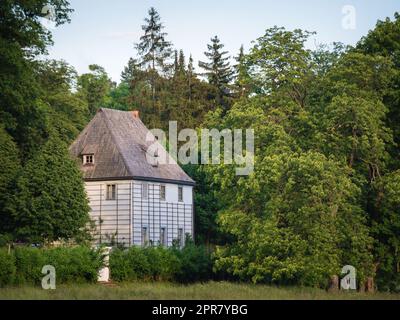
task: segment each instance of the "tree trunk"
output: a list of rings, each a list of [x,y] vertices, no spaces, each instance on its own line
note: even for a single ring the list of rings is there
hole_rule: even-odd
[[[329,284],[328,292],[335,293],[337,293],[339,290],[339,277],[336,275],[332,275],[334,276],[331,276]]]
[[[374,279],[372,277],[368,277],[366,283],[366,292],[369,293],[374,293]]]

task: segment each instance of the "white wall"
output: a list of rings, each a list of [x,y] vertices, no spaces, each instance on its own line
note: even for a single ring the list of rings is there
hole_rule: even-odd
[[[131,231],[131,223],[132,219],[131,212],[132,205],[131,192],[131,181],[103,181],[101,182],[86,182],[85,184],[91,210],[91,218],[95,221],[96,227],[96,231],[95,238],[96,242],[100,242],[100,235],[102,243],[108,242],[110,238],[114,236],[116,242],[121,243],[129,244],[132,238]],[[106,186],[109,184],[116,184],[116,200],[106,200]]]
[[[97,242],[100,242],[100,234],[102,243],[107,243],[110,236],[117,232],[115,240],[126,245],[134,244],[138,245],[142,245],[142,227],[146,226],[149,231],[149,237],[155,245],[160,239],[160,228],[164,226],[167,230],[167,243],[171,246],[173,239],[178,238],[178,229],[182,228],[185,234],[189,234],[193,236],[193,219],[192,186],[183,185],[183,202],[178,202],[178,185],[169,183],[164,185],[166,186],[166,197],[165,201],[160,200],[160,183],[150,182],[121,180],[111,181],[91,182],[86,182],[86,188],[90,203],[91,211],[91,217],[96,221],[97,234],[95,238]],[[117,189],[117,196],[116,200],[106,200],[106,186],[109,184],[115,184]],[[142,184],[147,182],[148,188],[148,199],[142,199]]]
[[[192,191],[193,187],[191,186],[182,185],[174,184],[162,184],[166,186],[166,200],[167,202],[178,203],[178,186],[182,186],[183,188],[183,202],[186,204],[192,204]]]
[[[193,214],[192,191],[192,186],[183,186],[183,202],[178,202],[178,184],[138,181],[134,181],[133,184],[133,218],[133,222],[134,244],[141,245],[142,241],[142,227],[149,227],[149,237],[155,245],[160,239],[160,229],[164,226],[167,230],[167,242],[168,246],[172,245],[173,240],[178,238],[178,228],[183,229],[183,233],[193,235]],[[143,183],[147,183],[148,187],[148,199],[143,199],[141,193]],[[160,186],[165,184],[166,190],[166,200],[160,200]]]

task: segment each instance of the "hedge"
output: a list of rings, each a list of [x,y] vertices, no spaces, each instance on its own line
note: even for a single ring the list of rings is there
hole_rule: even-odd
[[[191,282],[207,280],[211,278],[212,274],[212,264],[210,255],[203,246],[195,246],[192,241],[188,241],[183,249],[177,247],[167,248],[161,246],[155,247],[147,247],[143,248],[135,246],[125,249],[113,249],[110,255],[110,267],[111,277],[113,281],[150,280],[168,280],[180,282]]]
[[[133,246],[127,249],[115,248],[111,251],[109,263],[112,280],[116,282],[141,280],[189,282],[201,281],[210,279],[212,275],[212,264],[210,255],[203,246],[196,246],[189,238],[184,248],[149,247],[144,248]],[[71,283],[93,283],[97,281],[98,272],[103,265],[103,258],[100,251],[83,246],[74,247],[43,248],[25,247],[17,247],[9,252],[7,249],[0,249],[0,286],[15,285],[40,285],[43,277],[42,270],[43,266],[50,265],[56,267],[56,284]]]
[[[15,262],[15,258],[13,254],[9,254],[7,250],[5,249],[0,249],[0,286],[2,287],[11,284],[13,284],[15,280],[16,269]]]
[[[102,266],[102,256],[98,250],[94,250],[88,247],[80,246],[82,247],[62,247],[45,249],[29,247],[17,247],[9,252],[5,249],[0,249],[0,286],[32,284],[41,285],[41,280],[44,276],[41,272],[44,265],[51,265],[55,267],[56,273],[56,283],[83,283],[87,282],[92,283],[97,281],[98,271]]]

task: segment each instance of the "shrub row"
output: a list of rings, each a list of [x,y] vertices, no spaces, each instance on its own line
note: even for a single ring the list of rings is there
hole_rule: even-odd
[[[175,281],[184,283],[208,280],[212,274],[212,264],[210,256],[204,246],[196,246],[189,238],[184,248],[147,247],[143,248],[134,246],[128,249],[114,248],[111,253],[109,263],[112,281],[151,280],[157,280]],[[99,269],[103,266],[100,250],[95,250],[88,247],[79,246],[77,247],[62,247],[45,249],[29,247],[18,247],[9,251],[5,249],[0,249],[0,286],[13,285],[40,285],[43,277],[42,270],[43,266],[48,265],[54,266],[56,271],[56,283],[75,283],[96,282]]]
[[[167,280],[180,282],[184,282],[182,283],[209,280],[212,274],[212,263],[210,255],[203,246],[197,246],[191,241],[187,241],[185,246],[181,249],[176,247],[169,248],[161,247],[149,247],[145,248],[137,247],[132,247],[128,249],[114,249],[110,255],[110,267],[111,277],[113,281],[148,280]]]
[[[43,266],[48,265],[54,266],[56,271],[56,279],[57,283],[78,283],[93,282],[97,281],[98,271],[102,265],[102,259],[101,255],[98,251],[83,246],[78,247],[62,247],[46,249],[42,249],[29,247],[17,247],[9,252],[5,249],[0,249],[0,286],[11,285],[36,284],[40,284],[43,277],[42,270]]]

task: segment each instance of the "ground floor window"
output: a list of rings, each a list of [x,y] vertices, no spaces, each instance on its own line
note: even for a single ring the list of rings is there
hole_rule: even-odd
[[[143,227],[142,228],[142,245],[144,245],[145,246],[149,244],[149,235],[148,228],[149,227],[145,226]]]
[[[184,245],[184,239],[183,228],[178,228],[178,243],[180,247],[183,247]]]
[[[166,229],[165,227],[161,227],[160,230],[160,245],[165,246],[167,245],[167,237],[166,239],[167,234]]]

